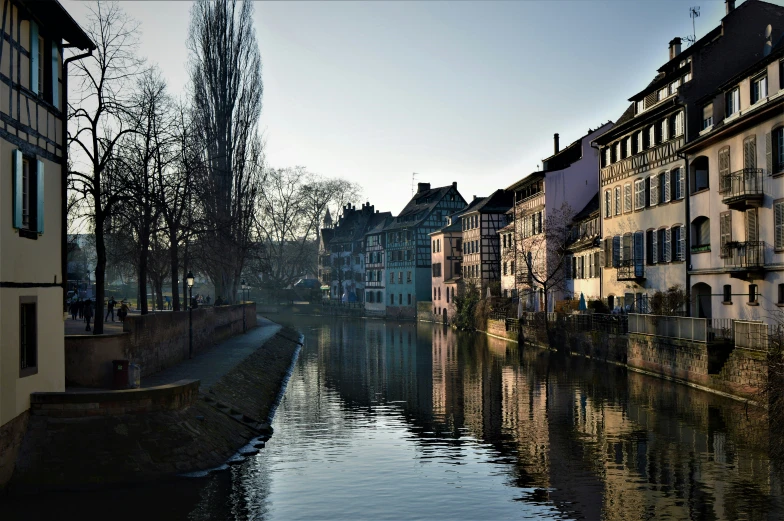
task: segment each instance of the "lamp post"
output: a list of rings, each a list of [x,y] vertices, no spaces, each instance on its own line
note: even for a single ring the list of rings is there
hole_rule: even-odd
[[[193,273],[189,271],[186,276],[186,280],[190,295],[189,310],[189,358],[192,358],[192,339],[193,335],[192,326],[192,313],[193,303],[192,290],[194,283],[194,278]]]
[[[245,295],[244,294],[247,287],[245,279],[241,279],[241,286],[243,302],[242,315],[243,313],[243,331],[245,334],[246,330],[246,320],[244,304]]]

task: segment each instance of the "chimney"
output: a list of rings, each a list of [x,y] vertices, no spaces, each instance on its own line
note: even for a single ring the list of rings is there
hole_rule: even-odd
[[[430,190],[430,183],[418,183],[417,192],[418,193],[424,192],[425,191]]]
[[[559,142],[559,135],[560,134],[556,133],[554,135],[554,154],[555,154],[559,153],[560,149]]]
[[[735,9],[735,0],[725,0],[726,14],[728,14]]]
[[[452,184],[452,185],[455,189],[457,187],[457,183],[455,180]]]
[[[677,56],[681,53],[681,40],[678,36],[669,42],[669,59],[671,60]]]

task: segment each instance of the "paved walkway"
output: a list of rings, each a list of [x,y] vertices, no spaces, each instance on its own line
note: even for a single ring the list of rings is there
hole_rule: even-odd
[[[257,349],[267,340],[278,332],[282,326],[257,315],[257,327],[248,331],[244,334],[237,335],[198,354],[192,359],[183,361],[179,364],[142,379],[142,388],[168,384],[184,379],[200,379],[200,391],[205,392],[224,375]]]

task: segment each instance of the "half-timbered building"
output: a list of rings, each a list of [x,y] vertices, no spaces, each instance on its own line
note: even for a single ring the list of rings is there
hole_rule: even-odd
[[[440,229],[430,234],[432,258],[432,288],[433,318],[438,322],[449,323],[453,320],[455,313],[454,297],[457,293],[462,276],[462,238],[463,234],[461,221],[458,213],[447,217],[447,224]]]
[[[613,124],[609,122],[592,130],[563,149],[559,145],[559,134],[554,134],[554,154],[543,161],[542,170],[530,174],[506,189],[514,193],[513,219],[514,227],[512,255],[502,260],[514,262],[516,294],[523,299],[525,309],[542,310],[545,302],[552,312],[556,301],[567,297],[562,268],[564,252],[560,250],[565,242],[565,236],[548,238],[544,229],[547,222],[564,227],[565,223],[555,223],[559,219],[571,219],[579,210],[585,207],[598,188],[598,151],[591,146],[592,141],[612,128]],[[545,289],[536,278],[549,280],[552,284],[545,299]],[[561,244],[549,244],[556,241]]]
[[[499,230],[509,224],[510,216],[506,213],[512,208],[514,193],[500,189],[487,197],[475,198],[469,206],[460,215],[462,226],[462,239],[464,248],[462,266],[464,279],[468,282],[474,283],[484,298],[491,283],[500,282],[501,274],[501,258]]]
[[[501,296],[507,298],[517,298],[517,291],[515,281],[515,243],[514,238],[515,224],[513,221],[498,231],[501,256],[501,268],[500,272],[501,288]],[[513,220],[514,210],[513,208],[506,212],[509,220]]]
[[[431,188],[429,183],[418,183],[417,192],[401,212],[386,228],[386,266],[387,316],[415,318],[417,302],[431,301],[431,257],[431,242],[429,234],[445,226],[447,216],[465,207],[466,203],[458,191],[456,182],[448,186]]]
[[[688,266],[694,264],[693,256],[711,255],[708,215],[691,216],[687,198],[704,199],[711,190],[707,157],[688,162],[683,152],[684,145],[696,139],[714,125],[714,113],[721,114],[723,103],[738,104],[735,93],[713,104],[713,95],[720,86],[759,60],[763,47],[765,26],[771,23],[780,27],[784,21],[784,8],[760,1],[746,1],[736,9],[734,1],[726,1],[727,13],[719,25],[683,51],[680,37],[669,42],[669,58],[646,88],[629,98],[631,103],[614,127],[594,141],[600,146],[601,168],[600,191],[605,262],[602,274],[603,295],[609,306],[646,312],[648,297],[652,292],[676,286],[691,290]]]
[[[375,226],[369,229],[365,236],[365,313],[370,316],[386,316],[386,307],[385,259],[386,253],[385,249],[386,239],[385,228],[392,218],[390,213],[385,213],[383,219]]]
[[[598,193],[596,193],[586,206],[574,216],[570,229],[570,234],[568,250],[570,254],[566,264],[567,275],[566,296],[577,299],[582,295],[586,300],[601,300],[601,253],[600,206]]]
[[[92,50],[95,45],[57,1],[32,2],[4,0],[0,9],[2,33],[0,42],[0,204],[0,333],[0,440],[18,440],[26,422],[32,392],[63,391],[65,386],[64,331],[64,301],[66,273],[66,186],[67,62],[63,60],[64,48]],[[10,475],[16,453],[14,444],[3,441],[0,453],[0,486]],[[74,59],[87,56],[76,54]]]

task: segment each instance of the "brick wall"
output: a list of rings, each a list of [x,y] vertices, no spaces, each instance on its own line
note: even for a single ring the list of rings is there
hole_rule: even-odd
[[[766,353],[735,347],[725,362],[718,376],[712,376],[715,386],[722,390],[753,399],[759,399],[758,393],[766,386],[768,379],[768,363]]]
[[[627,362],[629,366],[666,376],[685,380],[703,385],[709,385],[710,381],[708,374],[708,356],[707,345],[703,343],[691,342],[648,335],[628,334]]]
[[[189,311],[179,311],[127,317],[123,324],[124,334],[93,336],[89,335],[65,336],[66,386],[105,388],[111,387],[111,362],[116,359],[126,359],[141,366],[141,377],[147,376],[174,365],[189,357]],[[243,313],[245,317],[245,329],[256,327],[256,312],[254,303],[240,305],[196,308],[192,311],[193,331],[193,352],[196,353],[228,338],[243,332]]]

